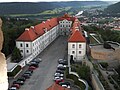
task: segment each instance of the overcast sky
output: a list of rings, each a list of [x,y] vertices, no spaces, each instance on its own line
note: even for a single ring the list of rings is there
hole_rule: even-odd
[[[0,2],[41,2],[46,1],[44,2],[55,1],[115,1],[113,0],[0,0]],[[116,1],[120,1],[120,0],[114,0]]]

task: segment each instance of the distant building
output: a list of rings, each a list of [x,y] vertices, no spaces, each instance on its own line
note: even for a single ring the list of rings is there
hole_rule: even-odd
[[[81,24],[79,20],[75,17],[72,17],[67,14],[64,15],[64,16],[56,18],[48,19],[47,21],[43,21],[43,22],[37,25],[33,26],[29,27],[31,28],[26,28],[24,32],[16,39],[16,46],[20,49],[21,53],[24,58],[27,57],[32,54],[33,56],[34,57],[35,57],[40,53],[53,41],[60,35],[70,36],[68,42],[68,53],[69,55],[73,55],[73,59],[77,60],[80,59],[80,60],[84,57],[86,50],[86,41],[82,34],[82,30],[80,24]],[[71,45],[75,45],[73,49]],[[78,45],[80,46],[77,46]]]

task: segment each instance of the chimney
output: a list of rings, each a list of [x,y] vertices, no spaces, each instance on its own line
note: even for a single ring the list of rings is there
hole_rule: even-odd
[[[26,31],[29,31],[29,28],[25,28]]]
[[[50,19],[47,19],[47,21],[50,21]]]
[[[36,27],[32,26],[29,28],[33,29]]]
[[[45,21],[42,21],[42,23],[45,23]]]

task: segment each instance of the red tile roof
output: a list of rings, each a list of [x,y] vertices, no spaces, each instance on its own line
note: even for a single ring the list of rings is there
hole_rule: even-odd
[[[66,19],[66,20],[70,21],[74,21],[75,19],[75,17],[72,17],[67,14],[63,15],[62,17],[58,17],[58,21],[62,21]]]
[[[48,88],[45,90],[69,90],[71,89],[65,88],[64,88],[61,86],[55,83],[53,84]]]
[[[25,33],[22,33],[19,37],[18,39],[17,37],[17,41],[31,41],[35,40],[38,36],[39,35],[36,35],[34,31],[31,29],[27,29],[23,32]]]
[[[69,42],[86,42],[85,38],[84,37],[80,31],[76,30],[71,36],[68,41]]]
[[[26,30],[20,35],[21,36],[17,38],[17,41],[32,41],[36,39],[38,37],[44,34],[46,32],[44,30],[46,29],[48,31],[55,26],[58,25],[57,18],[53,18],[46,21],[43,21],[43,22],[35,26],[31,26],[33,27],[28,29],[30,30]]]

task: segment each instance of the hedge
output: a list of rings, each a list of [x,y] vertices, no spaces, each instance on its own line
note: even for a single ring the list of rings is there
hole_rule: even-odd
[[[13,77],[21,70],[21,66],[18,65],[12,72],[10,72],[6,73],[8,74],[8,77]]]

